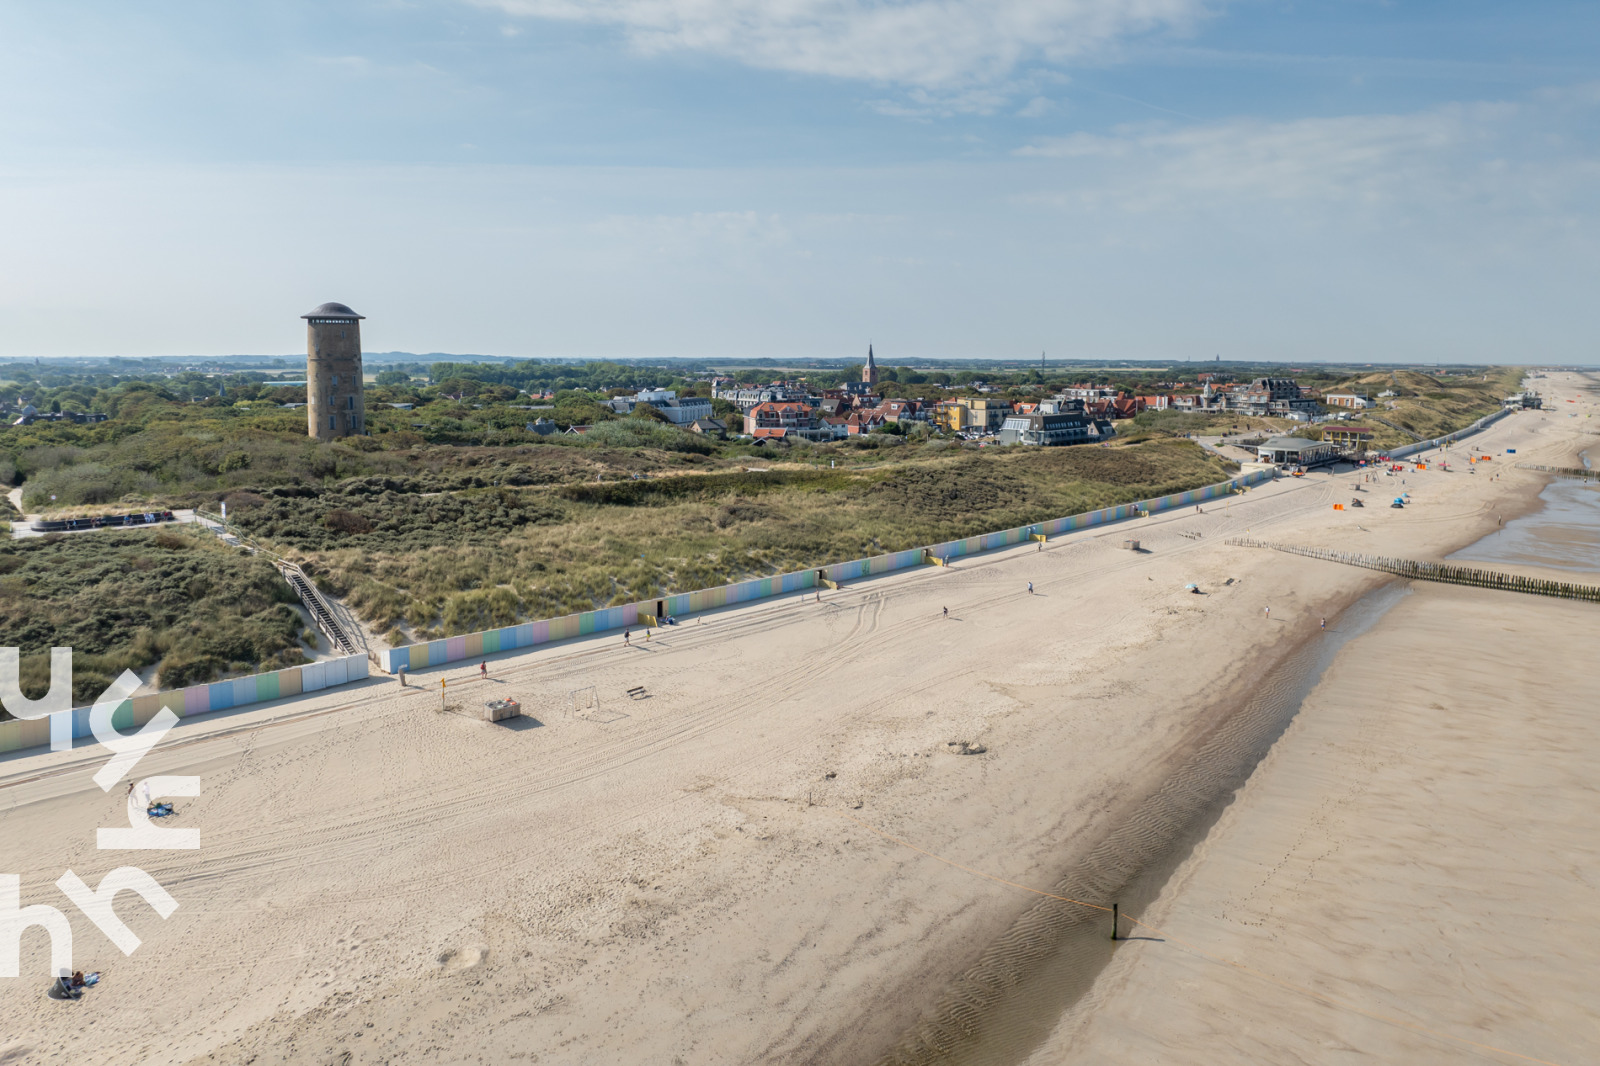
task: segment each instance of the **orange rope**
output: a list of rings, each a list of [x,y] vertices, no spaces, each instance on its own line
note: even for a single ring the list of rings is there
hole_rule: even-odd
[[[1442,1040],[1544,1066],[1562,1066],[1562,1064],[1446,1033],[1412,1022],[1374,1012],[1333,996],[1291,983],[1249,966],[1221,957],[1155,926],[1124,914],[1129,922],[1182,946],[1202,957],[1244,972],[1281,987],[1384,1023],[1408,1029]],[[990,881],[1043,897],[1109,913],[1113,908],[1066,897],[1020,884],[956,862],[892,835],[846,813],[833,811],[864,829],[887,840],[959,870]]]

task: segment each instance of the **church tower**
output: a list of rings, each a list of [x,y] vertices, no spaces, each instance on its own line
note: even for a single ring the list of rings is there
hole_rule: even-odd
[[[875,362],[872,346],[869,343],[869,351],[866,363],[862,372],[862,382],[870,386],[875,386],[878,382],[878,371]]]
[[[307,399],[308,435],[318,441],[365,434],[362,355],[358,323],[364,318],[342,303],[329,302],[302,316],[308,323]]]

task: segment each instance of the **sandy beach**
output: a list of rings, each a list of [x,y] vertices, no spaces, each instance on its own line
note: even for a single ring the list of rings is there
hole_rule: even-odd
[[[1361,473],[1284,479],[1196,512],[1166,514],[824,593],[718,611],[624,648],[614,634],[491,659],[491,681],[466,664],[343,689],[308,700],[185,722],[139,771],[200,776],[202,795],[179,803],[181,824],[202,832],[196,852],[99,853],[94,830],[123,819],[121,787],[103,793],[90,778],[106,759],[96,748],[0,760],[0,870],[22,875],[22,903],[48,902],[74,914],[75,964],[107,979],[78,1004],[46,1000],[46,938],[30,931],[0,1040],[0,1063],[274,1063],[1173,1062],[1514,1061],[1460,1042],[1470,1040],[1561,1063],[1593,1061],[1600,1046],[1585,978],[1600,938],[1591,922],[1599,876],[1593,774],[1600,729],[1587,718],[1594,605],[1445,587],[1415,587],[1366,630],[1334,646],[1324,631],[1390,579],[1380,573],[1225,543],[1233,535],[1427,559],[1458,550],[1535,506],[1544,478],[1514,461],[1567,465],[1594,440],[1575,377],[1551,375],[1548,412],[1518,413],[1456,447],[1452,468],[1405,475],[1413,506],[1389,510],[1399,477],[1366,486],[1367,508],[1344,511]],[[129,861],[151,873],[180,904],[165,922],[125,894],[117,910],[145,942],[126,959],[52,887],[67,868],[91,883]],[[1099,912],[1048,900],[1017,885],[1128,908],[1174,938],[1110,943]],[[533,720],[511,729],[440,710],[439,679],[466,705],[513,694]],[[1281,739],[1265,694],[1286,699],[1321,647],[1332,661]],[[570,692],[594,686],[599,713],[572,716]],[[1467,448],[1518,452],[1467,472]],[[1176,939],[1273,976],[1274,984],[1183,947]],[[1289,982],[1360,1008],[1334,1007]],[[1373,1015],[1452,1035],[1454,1043]]]

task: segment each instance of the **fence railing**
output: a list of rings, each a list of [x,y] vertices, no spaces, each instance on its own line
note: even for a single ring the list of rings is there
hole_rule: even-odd
[[[1579,600],[1600,603],[1600,587],[1542,579],[1445,563],[1438,563],[1379,556],[1371,556],[1322,548],[1277,543],[1246,538],[1232,538],[1227,543],[1239,546],[1263,548],[1395,574],[1407,578]]]
[[[378,651],[378,668],[391,674],[401,668],[412,670],[641,624],[675,616],[685,616],[763,598],[825,586],[922,565],[929,557],[946,560],[1023,543],[1039,535],[1055,535],[1211,500],[1274,477],[1273,471],[1258,469],[1227,481],[1188,491],[942,543],[689,592],[664,595],[632,603]]]
[[[373,657],[358,627],[341,620],[340,614],[325,597],[299,565],[262,546],[249,537],[229,529],[221,516],[196,508],[195,513],[198,519],[216,523],[219,528],[199,523],[205,528],[219,536],[231,536],[249,550],[271,560],[301,601],[311,619],[329,640],[331,647],[345,655],[361,654]]]

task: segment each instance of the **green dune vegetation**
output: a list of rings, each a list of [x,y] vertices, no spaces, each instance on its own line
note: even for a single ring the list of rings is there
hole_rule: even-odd
[[[1358,376],[1344,386],[1365,392],[1376,399],[1385,390],[1395,394],[1378,402],[1379,406],[1366,414],[1366,421],[1375,429],[1374,442],[1375,447],[1393,447],[1454,432],[1499,408],[1504,397],[1519,390],[1524,371],[1520,368],[1488,367],[1481,377],[1438,377],[1415,371],[1380,372]]]
[[[642,479],[582,481],[535,488],[491,487],[429,496],[404,479],[363,478],[337,483],[315,493],[284,490],[228,498],[240,530],[301,560],[326,590],[342,597],[377,629],[426,637],[459,633],[849,559],[1015,526],[1224,480],[1235,468],[1187,441],[1169,439],[1125,447],[1009,450],[949,446],[944,442],[902,446],[891,461],[829,469],[824,457],[849,445],[821,447],[808,463],[777,464],[762,470],[663,471]]]
[[[262,558],[227,547],[210,534],[170,527],[158,531],[58,534],[0,543],[0,630],[7,646],[23,648],[21,671],[24,693],[37,699],[49,688],[49,647],[73,648],[74,700],[79,706],[94,700],[123,669],[141,672],[154,666],[160,687],[173,688],[212,680],[224,674],[276,668],[306,661],[300,638],[315,639],[292,604],[296,599],[274,567]]]

